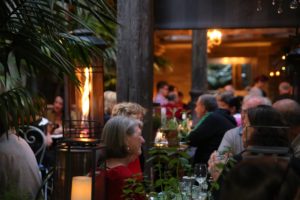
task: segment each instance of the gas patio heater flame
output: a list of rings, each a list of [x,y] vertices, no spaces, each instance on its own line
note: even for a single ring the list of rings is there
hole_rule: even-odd
[[[90,81],[91,68],[86,67],[84,70],[84,77],[85,79],[84,84],[82,89],[81,87],[82,99],[82,114],[81,118],[82,124],[80,124],[84,127],[86,127],[86,129],[82,130],[80,136],[81,137],[88,137],[88,128],[87,130],[88,124],[86,124],[86,120],[87,121],[89,116],[90,100],[90,96],[91,86],[92,88]]]

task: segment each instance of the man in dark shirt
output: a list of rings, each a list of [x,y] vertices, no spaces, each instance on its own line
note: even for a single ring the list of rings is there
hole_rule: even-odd
[[[190,133],[188,137],[189,142],[190,146],[197,147],[196,152],[194,156],[194,163],[207,163],[210,155],[213,151],[217,149],[222,139],[225,132],[235,126],[227,119],[219,113],[215,112],[218,107],[215,97],[212,95],[205,94],[200,96],[196,104],[195,110],[197,115],[201,120],[196,124],[194,129]]]

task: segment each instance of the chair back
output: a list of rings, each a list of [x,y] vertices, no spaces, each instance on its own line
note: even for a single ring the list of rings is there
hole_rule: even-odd
[[[43,158],[44,160],[45,151],[47,146],[46,141],[46,137],[44,132],[38,128],[34,126],[28,125],[30,126],[24,126],[21,130],[20,128],[19,134],[29,145],[33,151],[36,157],[37,161],[39,165],[42,164]]]

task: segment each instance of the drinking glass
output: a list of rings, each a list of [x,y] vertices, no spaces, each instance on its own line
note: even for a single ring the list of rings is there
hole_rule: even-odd
[[[195,164],[194,171],[195,178],[197,182],[198,182],[200,186],[206,181],[206,179],[208,172],[206,164]]]

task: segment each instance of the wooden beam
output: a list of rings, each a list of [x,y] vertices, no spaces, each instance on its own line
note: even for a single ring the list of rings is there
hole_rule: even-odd
[[[200,95],[206,92],[208,83],[207,82],[207,31],[206,29],[203,29],[199,30],[193,30],[192,38],[192,87],[190,92],[191,98],[193,105],[194,105]],[[195,114],[193,111],[193,119],[195,119]],[[194,110],[194,107],[191,108]]]
[[[152,98],[153,94],[152,90],[153,84],[153,4],[152,0],[122,0],[117,3],[118,14],[117,18],[119,25],[117,36],[117,98],[118,102],[126,101],[135,102],[140,104],[147,109],[147,113],[145,117],[143,132],[143,135],[146,141],[146,146],[149,147],[152,143],[153,139],[152,126]]]

